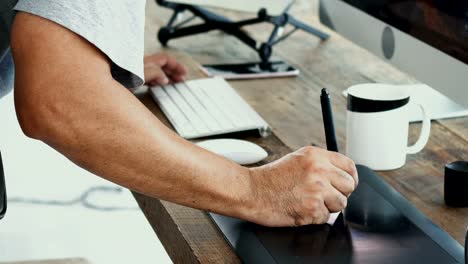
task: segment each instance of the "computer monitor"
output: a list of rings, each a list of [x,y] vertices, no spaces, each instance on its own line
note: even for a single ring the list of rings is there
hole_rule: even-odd
[[[408,73],[437,91],[424,92],[422,96],[435,118],[444,118],[468,115],[468,1],[463,0],[320,0],[319,14],[321,22],[356,43],[388,61],[400,69]]]

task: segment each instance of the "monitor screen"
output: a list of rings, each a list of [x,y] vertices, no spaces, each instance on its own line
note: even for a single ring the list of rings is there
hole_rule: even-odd
[[[467,64],[468,64],[468,0],[341,0],[402,31]]]

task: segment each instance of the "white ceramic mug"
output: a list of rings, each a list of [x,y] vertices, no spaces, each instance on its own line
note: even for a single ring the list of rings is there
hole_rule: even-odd
[[[409,92],[405,86],[390,85],[384,84],[361,84],[350,87],[347,91],[348,95],[347,102],[347,131],[346,154],[358,164],[366,165],[374,170],[390,170],[402,167],[406,163],[406,154],[413,154],[422,150],[428,141],[430,132],[430,119],[423,105],[418,104],[423,114],[423,123],[420,137],[414,145],[408,147],[409,111],[410,96]]]

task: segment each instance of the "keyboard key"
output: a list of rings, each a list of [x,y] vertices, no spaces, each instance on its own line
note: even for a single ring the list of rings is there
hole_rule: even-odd
[[[256,129],[263,130],[268,129],[268,125],[232,87],[223,78],[208,78],[204,79],[194,80],[183,83],[172,84],[160,87],[151,87],[150,91],[155,101],[159,104],[161,108],[180,135],[186,138],[194,138],[233,132],[243,131],[249,129]]]
[[[250,127],[254,126],[254,122],[249,117],[250,113],[243,113],[242,108],[246,106],[237,104],[237,98],[234,96],[238,96],[233,90],[234,95],[227,90],[225,85],[221,82],[216,82],[210,85],[205,85],[203,88],[207,96],[211,97],[214,102],[216,102],[226,116],[233,122],[236,127]],[[228,98],[228,100],[225,99]]]
[[[194,110],[201,118],[209,129],[213,131],[219,131],[222,129],[220,125],[208,111],[193,94],[193,93],[189,91],[191,89],[184,83],[178,83],[174,85],[177,90],[179,91],[182,96]]]
[[[204,133],[209,132],[209,129],[205,126],[203,122],[199,117],[187,103],[182,97],[178,91],[176,90],[174,86],[171,85],[169,86],[164,87],[164,89],[175,104],[179,107],[181,111],[185,116],[191,123],[194,128],[200,133]]]
[[[197,133],[193,127],[190,122],[178,108],[167,94],[162,87],[155,87],[150,89],[156,97],[158,103],[165,114],[178,133],[185,136],[192,135]]]
[[[201,87],[199,87],[197,83],[193,83],[195,84],[190,85],[190,89],[205,108],[209,111],[224,130],[228,130],[233,129],[234,125],[234,124],[229,121],[223,113],[221,109],[219,109],[217,105],[208,97]]]

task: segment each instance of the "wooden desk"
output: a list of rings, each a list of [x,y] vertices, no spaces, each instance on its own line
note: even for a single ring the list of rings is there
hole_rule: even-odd
[[[301,69],[301,76],[294,78],[230,82],[236,89],[266,120],[272,127],[278,138],[256,139],[260,144],[268,146],[271,154],[270,159],[274,159],[290,151],[282,142],[292,149],[311,144],[323,146],[325,142],[319,103],[319,92],[322,87],[327,87],[332,93],[337,129],[337,134],[342,150],[345,144],[345,99],[340,92],[353,84],[369,82],[382,82],[399,84],[414,83],[414,79],[320,25],[317,20],[317,1],[303,0],[293,7],[292,14],[309,23],[330,33],[332,38],[322,43],[317,39],[304,33],[298,33],[275,48],[275,54]],[[447,208],[443,200],[443,167],[446,162],[457,160],[468,160],[468,118],[432,122],[432,130],[430,139],[425,149],[418,154],[409,156],[406,164],[402,169],[386,172],[378,172],[381,176],[430,218],[461,243],[468,223],[468,208]],[[204,212],[135,194],[135,196],[146,216],[174,262],[178,263],[199,262],[222,263],[236,263],[240,261]],[[217,32],[168,42],[171,47],[166,51],[173,52],[190,68],[190,77],[202,77],[201,73],[192,59],[179,51],[187,52],[200,63],[226,62],[238,62],[256,60],[256,54],[233,38]],[[157,28],[168,20],[169,12],[148,1],[147,16],[146,49],[147,53],[159,51],[160,47],[156,39]],[[141,99],[161,120],[168,123],[147,93]],[[248,29],[263,38],[269,27],[266,25]],[[413,143],[419,132],[419,125],[410,125],[410,141]],[[238,13],[224,12],[232,17],[240,17]]]

